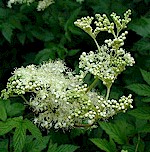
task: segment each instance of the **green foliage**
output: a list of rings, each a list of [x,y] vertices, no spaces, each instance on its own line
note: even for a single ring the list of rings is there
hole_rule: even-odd
[[[57,144],[52,144],[50,141],[49,145],[48,150],[47,152],[73,152],[80,147],[77,146],[71,145],[66,145],[68,144],[57,146]]]
[[[22,122],[18,124],[15,130],[13,137],[13,141],[14,151],[17,152],[21,152],[23,148],[25,143],[26,133],[26,128],[24,124],[24,122],[23,124]]]
[[[3,100],[0,100],[0,120],[5,121],[7,119],[7,115],[5,107]]]
[[[0,121],[0,135],[3,135],[9,132],[14,128],[16,127],[18,123],[15,121],[17,119],[15,118],[11,119],[9,119],[5,122]]]
[[[150,72],[148,72],[144,70],[141,69],[141,73],[143,77],[143,78],[145,81],[145,83],[146,81],[149,86],[150,84]]]
[[[148,85],[144,84],[132,84],[128,86],[127,87],[127,88],[133,91],[137,94],[143,96],[150,96],[150,87]]]
[[[133,21],[130,28],[138,34],[142,36],[143,37],[150,37],[150,30],[149,32],[150,24],[150,19],[149,18],[141,17],[140,19],[136,20],[135,19],[135,24]]]
[[[8,141],[9,140],[5,139],[1,141],[0,142],[0,151],[7,152],[8,152]]]
[[[73,22],[74,24],[74,22],[77,18],[81,10],[81,7],[80,7],[76,9],[75,9],[70,16],[64,26],[65,34],[66,38],[70,41],[71,41],[71,33],[78,35],[80,35],[81,34],[77,28],[75,28]]]
[[[105,139],[93,138],[95,139],[90,139],[96,146],[103,150],[107,152],[116,152],[117,150],[115,144],[113,140],[110,140],[110,142]]]
[[[2,33],[3,35],[6,39],[7,40],[10,42],[11,42],[11,38],[13,33],[13,26],[12,25],[7,23],[3,23],[2,25],[1,23]]]
[[[108,123],[104,122],[99,124],[101,125],[99,126],[101,126],[103,130],[105,130],[108,135],[109,133],[109,137],[119,144],[125,144],[127,141],[127,137],[130,132],[130,125],[128,124],[124,121],[118,121],[114,124],[106,122]]]
[[[69,132],[65,132],[51,130],[48,133],[42,129],[41,133],[38,128],[32,123],[33,113],[24,106],[21,99],[5,100],[0,99],[0,151],[5,152],[17,152],[21,151],[26,152],[39,152],[51,150],[60,151],[65,149],[67,151],[84,152],[96,152],[100,151],[113,152],[121,152],[121,150],[132,152],[150,152],[150,112],[149,114],[150,108],[149,104],[150,100],[150,26],[149,8],[150,0],[104,0],[85,0],[81,5],[75,1],[67,0],[62,1],[55,0],[55,3],[42,12],[37,12],[34,5],[29,6],[25,5],[16,5],[11,9],[7,8],[5,1],[0,1],[0,31],[1,35],[0,40],[1,49],[0,58],[0,91],[4,88],[7,80],[14,68],[33,63],[39,64],[50,59],[60,58],[66,61],[71,68],[78,70],[78,56],[84,51],[88,52],[96,47],[90,38],[79,29],[72,24],[76,19],[87,15],[92,16],[96,13],[103,13],[110,14],[111,12],[115,12],[120,15],[128,9],[132,9],[132,21],[129,25],[129,34],[126,41],[125,49],[131,51],[137,64],[132,69],[128,68],[118,79],[112,89],[111,98],[117,99],[121,94],[134,92],[134,109],[125,114],[121,114],[115,117],[109,122],[105,122],[98,124],[98,128],[91,130],[85,130],[82,128],[77,128]],[[100,45],[107,36],[107,34],[105,33],[97,37]],[[104,86],[99,82],[96,89],[104,90]],[[92,76],[85,80],[89,83],[91,83]],[[119,86],[119,90],[115,89]],[[102,94],[106,93],[103,90]]]
[[[135,109],[132,111],[129,112],[131,113],[128,113],[140,119],[145,119],[149,120],[150,118],[150,107],[142,107]]]
[[[21,103],[16,102],[12,103],[11,102],[10,100],[4,100],[0,99],[0,103],[1,113],[1,117],[3,117],[3,119],[1,118],[4,122],[7,118],[7,116],[10,117],[18,116],[22,114],[25,109],[24,105]]]
[[[26,135],[26,139],[23,151],[26,152],[40,152],[46,148],[49,141],[49,136],[43,136],[42,138],[42,142],[37,139],[35,139],[32,135],[28,135],[27,137]]]
[[[22,117],[14,117],[16,118],[11,118],[4,122],[0,122],[0,135],[4,135],[11,131],[14,127],[15,129],[13,137],[13,143],[14,151],[17,152],[21,152],[24,146],[26,138],[26,130],[28,129],[35,138],[42,141],[42,135],[39,129],[34,125],[27,119],[23,120]]]
[[[141,96],[143,96],[150,97],[150,72],[148,72],[144,70],[141,69],[141,73],[143,78],[147,84],[140,84],[138,83],[129,85],[125,88],[127,88],[131,90],[137,94]]]
[[[150,42],[149,38],[143,38],[141,39],[135,44],[134,49],[138,49],[136,50],[140,52],[138,53],[141,53],[150,49],[150,43],[148,42]]]

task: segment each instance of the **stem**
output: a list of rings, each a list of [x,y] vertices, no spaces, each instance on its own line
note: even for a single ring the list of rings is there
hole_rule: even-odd
[[[111,85],[108,87],[107,88],[106,100],[108,100],[110,93]]]
[[[90,85],[86,91],[86,93],[89,91],[95,86],[99,79],[96,77],[92,84]]]
[[[140,135],[138,133],[138,139],[137,144],[135,150],[135,152],[139,151],[138,150],[139,145],[140,141]]]
[[[112,33],[115,39],[116,37],[117,39],[116,33],[115,35],[114,29]]]
[[[77,127],[89,127],[93,126],[94,123],[90,124],[81,124],[77,123],[76,122],[75,127],[79,128]]]
[[[30,104],[29,103],[22,94],[21,97],[25,102],[26,104]]]
[[[94,37],[92,37],[97,47],[99,52],[100,52],[100,47],[98,43]]]

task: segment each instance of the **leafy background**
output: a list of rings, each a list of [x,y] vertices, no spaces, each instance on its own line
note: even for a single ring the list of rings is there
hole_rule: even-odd
[[[132,11],[132,21],[128,27],[129,34],[125,43],[125,49],[131,52],[135,59],[136,63],[133,67],[129,68],[119,76],[112,89],[111,94],[111,98],[117,98],[123,94],[127,94],[132,93],[134,100],[134,109],[128,111],[127,113],[119,114],[106,122],[98,122],[98,128],[93,129],[91,130],[79,128],[64,132],[60,130],[55,130],[51,129],[49,132],[37,128],[32,122],[33,114],[30,110],[27,105],[24,105],[22,99],[18,98],[13,98],[5,101],[0,98],[0,151],[5,152],[76,152],[120,152],[124,150],[128,150],[128,152],[150,152],[150,6],[149,8],[150,0],[104,0],[85,0],[82,4],[78,3],[74,0],[58,0],[44,11],[40,12],[36,12],[36,4],[31,4],[31,6],[23,5],[16,5],[11,9],[7,8],[7,1],[1,0],[0,3],[0,91],[5,87],[7,81],[15,67],[25,66],[32,63],[37,64],[52,59],[60,58],[64,60],[71,69],[78,71],[78,58],[83,51],[89,52],[91,50],[95,50],[96,48],[90,37],[80,29],[74,26],[73,22],[78,18],[89,15],[93,17],[95,13],[105,13],[108,15],[112,12],[122,15],[129,7]],[[98,35],[99,44],[103,44],[103,40],[109,37],[105,32]],[[100,82],[97,87],[104,92],[104,88]],[[91,81],[91,76],[87,77],[87,81]]]

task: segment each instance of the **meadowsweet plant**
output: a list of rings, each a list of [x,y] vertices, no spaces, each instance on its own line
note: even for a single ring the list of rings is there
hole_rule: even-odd
[[[124,71],[126,66],[131,66],[134,64],[134,60],[129,53],[125,51],[122,47],[124,45],[124,41],[128,32],[126,31],[120,32],[127,27],[127,23],[131,20],[129,16],[131,13],[130,9],[124,13],[124,18],[122,19],[114,13],[110,15],[112,18],[112,23],[104,13],[103,15],[97,14],[95,16],[96,22],[93,17],[84,17],[77,20],[74,24],[82,29],[90,35],[96,43],[97,49],[96,51],[91,51],[88,53],[83,52],[80,57],[79,62],[80,73],[77,74],[67,67],[63,61],[59,60],[46,62],[38,66],[30,65],[16,69],[13,74],[9,79],[7,84],[6,89],[2,90],[1,97],[5,99],[15,96],[21,96],[28,105],[32,108],[35,115],[33,122],[43,128],[50,129],[52,126],[56,129],[62,128],[63,129],[68,129],[76,127],[93,127],[97,121],[101,120],[105,120],[113,116],[122,111],[125,112],[129,107],[132,108],[132,95],[124,96],[117,100],[113,99],[109,99],[109,96],[112,85],[122,71]],[[100,46],[99,45],[96,39],[97,35],[102,31],[106,31],[115,37],[112,39],[105,40],[104,45]],[[107,91],[106,96],[102,96],[94,87],[98,80],[101,80],[106,87]],[[84,77],[89,73],[94,74],[94,79],[93,84],[89,85],[84,82]],[[27,92],[31,94],[29,102],[25,97]],[[91,25],[93,21],[96,27],[94,30]]]
[[[49,6],[54,3],[54,0],[38,0],[38,4],[37,9],[39,11],[41,11],[45,9]],[[25,4],[29,5],[37,0],[9,0],[8,3],[8,7],[10,7],[11,9],[12,5],[13,4],[17,4],[17,3],[21,4]]]

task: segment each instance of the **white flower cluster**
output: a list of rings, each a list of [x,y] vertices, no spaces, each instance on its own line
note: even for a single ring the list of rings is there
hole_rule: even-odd
[[[73,72],[68,68],[66,66],[64,62],[60,60],[54,61],[50,61],[42,64],[38,66],[30,65],[26,67],[22,67],[15,70],[13,74],[9,79],[7,84],[6,89],[2,90],[1,97],[5,99],[15,96],[21,96],[25,100],[26,104],[31,106],[35,114],[34,123],[44,128],[49,129],[53,127],[56,129],[60,128],[65,129],[76,127],[90,127],[94,125],[97,120],[103,119],[107,119],[111,117],[121,111],[125,112],[129,107],[132,108],[132,97],[130,94],[128,97],[122,96],[118,101],[114,99],[108,99],[109,97],[110,89],[114,81],[120,73],[124,70],[126,66],[131,66],[134,64],[134,60],[129,53],[125,52],[125,50],[121,47],[124,39],[127,32],[119,36],[119,34],[112,40],[105,40],[106,44],[100,47],[95,39],[96,35],[93,31],[90,25],[93,19],[93,18],[88,17],[77,20],[76,24],[89,34],[90,34],[98,46],[98,50],[95,52],[91,51],[88,53],[83,52],[80,57],[79,68],[81,69],[78,75]],[[102,96],[95,90],[93,88],[99,79],[103,81],[104,85],[106,85],[107,89],[106,97]],[[94,75],[95,79],[91,85],[89,86],[84,82],[84,78],[89,72]],[[99,28],[105,28],[109,23],[105,21],[107,21],[107,17],[103,15],[104,20],[103,21],[104,26],[97,22],[96,23]],[[24,96],[27,92],[31,94],[29,102],[26,100]],[[119,23],[126,25],[127,22],[120,21],[116,24],[120,25]],[[109,30],[113,29],[113,25],[111,22],[111,27],[107,28]],[[113,13],[113,17],[119,18]],[[127,17],[124,19],[128,21]],[[110,32],[115,36],[113,32]],[[119,41],[120,38],[123,41]],[[99,16],[99,20],[101,20]]]
[[[38,1],[38,3],[37,10],[40,11],[44,10],[45,9],[53,3],[54,3],[54,0],[42,0]],[[11,9],[12,5],[13,4],[17,4],[17,3],[21,4],[26,3],[28,5],[31,3],[35,2],[35,0],[9,0],[8,3],[8,7],[10,7]]]
[[[88,72],[89,72],[100,79],[101,81],[102,79],[103,84],[109,87],[110,86],[111,86],[114,81],[120,73],[124,70],[126,66],[131,66],[134,64],[134,60],[133,57],[131,57],[130,53],[126,53],[122,48],[118,49],[116,54],[114,53],[113,55],[112,53],[106,45],[100,47],[100,50],[94,51],[96,52],[91,51],[88,53],[83,52],[80,57],[79,68],[83,69]]]
[[[74,24],[82,29],[86,32],[92,37],[92,36],[96,37],[93,35],[93,30],[91,24],[94,18],[92,17],[86,16],[88,17],[83,17],[80,19],[76,19],[78,20],[74,22]]]
[[[82,70],[80,75],[73,75],[73,72],[69,71],[62,61],[58,61],[52,62],[49,61],[48,63],[45,63],[39,66],[31,65],[27,66],[26,68],[22,67],[15,70],[12,77],[10,77],[7,84],[7,88],[2,91],[1,97],[5,98],[5,99],[15,95],[19,96],[23,95],[27,92],[31,92],[30,101],[26,103],[31,106],[35,114],[34,123],[35,123],[47,129],[53,127],[56,129],[61,128],[66,129],[71,128],[76,126],[80,126],[80,124],[92,125],[96,120],[101,119],[106,119],[113,116],[119,111],[126,111],[128,107],[132,107],[132,101],[131,96],[127,97],[122,97],[119,101],[113,100],[107,100],[102,96],[101,96],[95,91],[87,91],[89,86],[80,79],[84,77]]]
[[[80,58],[79,68],[84,69],[84,70],[91,73],[96,77],[97,77],[104,82],[102,83],[108,87],[110,87],[119,74],[124,70],[126,66],[132,66],[135,62],[133,57],[131,57],[130,53],[125,52],[124,48],[120,48],[124,45],[124,41],[128,32],[126,31],[120,34],[121,30],[127,27],[126,25],[130,20],[129,15],[131,14],[131,10],[129,10],[124,13],[124,18],[122,19],[114,13],[110,14],[114,22],[110,22],[108,18],[104,13],[103,15],[97,14],[95,16],[97,20],[97,21],[94,22],[96,26],[95,30],[92,29],[91,24],[94,18],[92,17],[84,17],[80,19],[73,23],[88,33],[94,40],[98,48],[99,49],[95,52],[91,51],[88,53],[83,52]],[[111,39],[105,40],[105,45],[104,45],[100,47],[95,39],[97,35],[100,31],[106,31],[114,36],[114,39]]]
[[[97,14],[95,15],[96,21],[94,21],[94,23],[96,27],[94,30],[92,29],[91,24],[94,18],[92,17],[86,16],[88,17],[83,17],[80,19],[76,19],[78,20],[74,22],[74,24],[82,29],[89,34],[92,38],[96,38],[97,34],[101,31],[108,31],[108,33],[112,33],[113,34],[115,38],[117,38],[121,30],[127,28],[127,26],[126,26],[131,20],[132,19],[128,17],[131,15],[131,10],[129,10],[124,13],[124,18],[122,19],[120,19],[120,16],[117,16],[116,13],[113,13],[109,16],[111,16],[114,22],[110,22],[110,21],[106,15],[107,14],[102,14],[104,15]],[[113,30],[116,28],[117,31]]]

